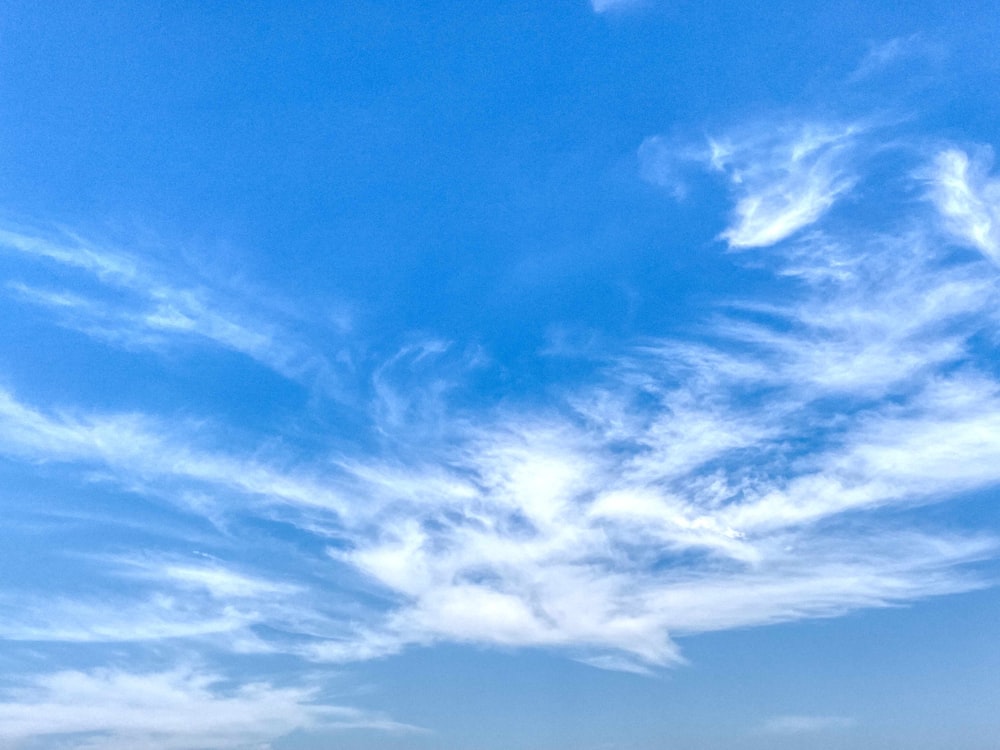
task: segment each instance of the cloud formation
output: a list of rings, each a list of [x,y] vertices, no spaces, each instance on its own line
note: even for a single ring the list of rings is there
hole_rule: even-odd
[[[806,734],[849,728],[855,725],[854,720],[846,717],[830,716],[796,715],[787,715],[772,718],[766,721],[763,728],[765,732],[782,735],[793,735]]]
[[[936,157],[933,169],[929,173],[932,199],[944,220],[946,226],[956,239],[977,249],[995,263],[1000,264],[1000,179],[989,176],[989,169],[992,163],[992,151],[984,150],[974,159],[965,152],[956,148],[943,149]]]
[[[124,670],[64,671],[35,676],[0,693],[0,740],[16,744],[32,738],[45,738],[75,750],[124,750],[139,747],[185,750],[195,747],[211,750],[267,746],[268,742],[296,730],[327,730],[365,728],[397,731],[411,729],[375,714],[352,708],[321,703],[316,688],[279,687],[263,681],[232,686],[218,675],[189,668],[181,668],[163,672],[133,672]]]
[[[74,271],[98,283],[97,289],[77,281],[74,288],[51,289],[11,279],[7,285],[8,294],[23,302],[49,310],[63,326],[125,348],[162,348],[179,341],[196,341],[242,354],[292,380],[312,382],[331,377],[331,364],[283,326],[250,311],[261,303],[253,304],[231,290],[212,289],[195,279],[171,278],[174,274],[124,251],[95,244],[71,234],[54,237],[8,228],[0,228],[0,252],[17,253],[36,261]]]
[[[847,79],[848,83],[856,84],[893,69],[905,61],[920,57],[931,59],[940,58],[944,51],[917,34],[913,34],[906,37],[897,37],[870,46],[869,51]]]
[[[727,175],[737,197],[732,224],[721,235],[732,248],[764,247],[779,242],[818,220],[851,188],[856,180],[849,161],[852,142],[858,130],[854,125],[837,127],[805,125],[789,138],[783,133],[779,138],[739,143],[712,143],[712,165]]]
[[[605,13],[636,6],[642,2],[642,0],[591,0],[591,6],[595,13]]]
[[[995,335],[997,294],[996,187],[984,161],[948,146],[927,164],[906,166],[898,181],[930,192],[887,227],[839,221],[830,208],[861,181],[873,134],[857,125],[813,122],[760,128],[713,141],[701,160],[728,179],[736,206],[722,238],[732,249],[769,248],[749,258],[773,271],[771,295],[728,300],[703,321],[697,338],[653,338],[603,353],[603,367],[580,384],[552,388],[546,402],[459,405],[449,397],[459,386],[450,369],[485,366],[474,354],[446,361],[453,346],[432,338],[406,346],[368,374],[373,398],[366,431],[358,430],[355,448],[310,434],[307,448],[274,450],[272,442],[240,449],[219,422],[28,403],[12,390],[0,390],[0,453],[14,463],[61,466],[81,481],[98,482],[187,515],[205,514],[236,537],[240,521],[278,520],[294,530],[300,545],[277,533],[274,543],[309,563],[294,571],[178,551],[145,557],[129,550],[105,560],[97,594],[32,602],[0,619],[0,635],[9,640],[87,643],[184,641],[240,654],[281,653],[315,663],[371,659],[441,642],[555,649],[596,667],[642,672],[683,661],[678,639],[696,633],[821,617],[985,586],[974,564],[997,556],[997,539],[957,527],[945,530],[914,522],[914,510],[1000,484],[1000,385],[993,365],[976,347],[984,332]],[[159,294],[177,308],[186,287],[153,282],[126,257],[9,234],[2,241],[20,253],[81,270],[149,301]],[[48,676],[11,694],[3,709],[24,738],[44,731],[29,716],[103,689],[116,696],[133,677],[111,671]],[[256,701],[255,692],[222,691],[214,677],[188,672],[137,676],[178,701],[217,701],[222,722],[233,701]],[[351,715],[312,708],[312,694],[260,687],[283,712],[270,723],[279,728],[352,722]],[[96,725],[67,712],[64,732],[105,732],[108,743],[150,738],[164,748],[192,744],[192,736],[149,724]],[[185,302],[184,314],[207,343],[271,362],[237,335],[215,335],[208,304]],[[788,733],[831,727],[829,717],[778,717],[769,731]],[[192,728],[202,745],[227,747],[229,726]],[[41,303],[78,310],[99,302],[61,293]],[[647,140],[647,167],[675,156]],[[171,328],[157,317],[142,330]],[[17,294],[40,294],[25,284]]]
[[[64,413],[46,414],[20,402],[11,394],[0,389],[0,451],[30,460],[80,462],[102,465],[114,470],[121,479],[130,481],[171,482],[179,481],[291,504],[337,509],[343,501],[328,485],[310,476],[268,465],[252,458],[238,457],[197,447],[199,427],[191,422],[185,428],[139,414],[96,414],[74,415]]]
[[[676,199],[684,197],[687,188],[680,176],[689,163],[698,163],[725,176],[735,200],[730,226],[719,235],[734,249],[766,247],[786,239],[821,219],[857,183],[858,175],[853,160],[863,126],[856,124],[818,122],[766,123],[708,139],[707,146],[695,148],[661,136],[648,137],[640,146],[638,156],[644,178],[670,190]]]
[[[15,458],[104,467],[116,481],[165,495],[184,489],[213,493],[221,513],[275,513],[324,544],[329,565],[382,595],[346,620],[307,602],[324,599],[315,582],[279,581],[179,560],[158,563],[132,621],[144,634],[183,634],[185,617],[240,635],[243,641],[325,662],[380,657],[414,644],[453,642],[558,648],[592,664],[639,671],[683,659],[674,636],[841,613],[981,586],[963,566],[995,554],[995,540],[984,536],[935,533],[880,521],[880,509],[905,510],[999,483],[1000,383],[974,359],[970,342],[993,317],[996,272],[982,234],[954,232],[985,255],[955,260],[916,214],[911,225],[894,234],[860,233],[831,226],[771,251],[777,282],[786,285],[783,303],[738,300],[707,325],[701,342],[664,339],[608,355],[604,375],[540,409],[516,406],[467,413],[450,407],[433,363],[449,350],[439,342],[409,348],[374,372],[373,434],[393,436],[381,450],[289,461],[225,450],[210,426],[142,416],[42,411],[4,393],[0,403],[0,450]],[[801,221],[819,222],[823,207],[850,182],[847,156],[857,129],[809,126],[783,131],[788,138],[718,149],[714,159],[736,185],[738,219],[727,235],[731,245],[775,243]],[[78,638],[123,638],[119,626],[82,601],[8,627],[8,636],[70,638],[62,622],[94,620]],[[433,409],[413,408],[417,364],[428,373]],[[978,197],[964,214],[935,199],[945,217],[976,215],[987,199]],[[393,387],[393,374],[403,363],[407,380],[403,389]],[[938,170],[956,166],[954,155],[935,160]],[[262,636],[261,624],[296,638]],[[988,193],[988,185],[973,180],[969,195]],[[943,176],[934,184],[958,190]]]

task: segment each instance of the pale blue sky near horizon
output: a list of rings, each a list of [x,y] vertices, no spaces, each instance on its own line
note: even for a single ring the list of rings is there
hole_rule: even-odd
[[[1000,269],[999,21],[989,2],[728,3],[621,0],[485,3],[31,3],[12,0],[0,17],[0,748],[16,750],[185,750],[362,748],[487,750],[830,749],[995,750],[1000,732],[1000,564]]]

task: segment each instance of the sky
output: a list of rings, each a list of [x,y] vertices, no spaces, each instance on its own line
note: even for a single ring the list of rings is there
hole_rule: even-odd
[[[569,0],[545,2],[28,2],[9,0],[0,23],[0,748],[15,750],[433,750],[931,750],[995,750],[1000,730],[1000,357],[1000,170],[1000,64],[997,13],[989,2]]]

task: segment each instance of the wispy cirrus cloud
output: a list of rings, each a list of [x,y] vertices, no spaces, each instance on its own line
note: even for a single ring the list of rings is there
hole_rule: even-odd
[[[442,362],[453,347],[433,339],[407,347],[372,373],[371,447],[352,451],[315,449],[291,462],[261,450],[220,449],[222,427],[161,418],[33,407],[5,392],[0,399],[0,450],[15,460],[65,463],[159,497],[186,488],[256,502],[221,502],[222,512],[242,518],[291,507],[283,517],[319,549],[314,565],[347,572],[364,592],[349,615],[313,605],[325,590],[310,583],[172,557],[132,569],[145,583],[138,598],[150,636],[183,633],[183,622],[215,622],[247,643],[323,662],[379,658],[413,645],[453,642],[559,649],[594,666],[639,671],[682,661],[677,636],[841,613],[983,586],[971,565],[996,555],[997,542],[988,535],[908,527],[905,511],[999,484],[1000,384],[972,343],[994,319],[997,274],[986,232],[968,232],[989,202],[989,181],[957,168],[954,156],[935,161],[934,203],[957,227],[952,236],[980,251],[960,258],[942,246],[924,202],[886,228],[837,224],[827,211],[862,175],[853,155],[870,147],[860,126],[808,123],[717,141],[704,158],[730,179],[736,206],[732,225],[723,236],[733,248],[765,247],[780,293],[766,299],[730,300],[702,324],[697,341],[668,337],[605,353],[603,371],[543,404],[456,408],[448,398],[457,385]],[[20,631],[69,638],[57,610],[18,625]],[[121,632],[114,615],[88,609],[93,639]],[[78,261],[106,275],[128,277],[130,265],[83,256]],[[900,179],[928,179],[916,168]]]
[[[946,148],[936,155],[933,168],[925,171],[930,187],[930,196],[940,213],[947,228],[956,239],[977,249],[994,262],[1000,264],[1000,179],[990,176],[989,171],[992,161],[992,151],[983,149],[976,157],[971,157],[965,151],[955,148]]]
[[[209,606],[197,598],[172,596],[164,592],[147,595],[110,595],[103,591],[103,596],[88,597],[78,593],[72,596],[18,597],[5,597],[5,613],[0,619],[0,635],[5,641],[80,643],[115,643],[160,641],[184,639],[206,639],[247,629],[259,619],[254,613],[232,607]]]
[[[904,534],[834,538],[813,535],[809,523],[859,507],[849,494],[832,490],[816,499],[816,482],[834,482],[822,469],[775,491],[776,477],[733,488],[743,469],[738,461],[728,476],[701,468],[748,450],[765,457],[780,432],[731,411],[713,414],[688,403],[687,414],[667,407],[651,422],[620,404],[617,414],[605,404],[604,413],[591,408],[583,428],[564,418],[543,422],[515,417],[469,436],[450,460],[452,468],[410,466],[404,475],[383,465],[345,464],[346,477],[329,479],[336,492],[377,501],[343,508],[336,524],[349,546],[332,553],[333,558],[402,598],[397,604],[369,611],[360,630],[302,603],[315,595],[288,582],[262,580],[223,567],[172,560],[124,566],[153,583],[145,603],[114,602],[106,608],[83,602],[49,602],[46,607],[22,608],[19,620],[5,623],[5,636],[22,640],[107,641],[211,636],[215,633],[249,633],[257,624],[311,635],[309,642],[269,645],[314,659],[340,661],[393,653],[406,646],[445,640],[583,650],[589,662],[638,669],[680,658],[670,635],[818,616],[972,587],[978,584],[951,568],[992,553],[991,540],[931,538]],[[293,477],[278,477],[259,489],[272,502],[300,503]],[[154,467],[153,481],[188,475],[184,460]],[[866,496],[867,505],[910,498],[905,488]],[[726,412],[757,428],[734,428]],[[978,472],[971,485],[991,481],[992,473]],[[237,461],[226,464],[235,475],[247,474]],[[687,392],[661,394],[661,398],[695,398]],[[671,566],[674,555],[689,558],[679,569]],[[74,461],[82,454],[63,452],[60,459]],[[690,441],[694,429],[701,430],[704,438]],[[733,491],[749,498],[734,504]],[[97,455],[111,463],[115,452]],[[170,457],[162,445],[155,454]]]
[[[0,250],[44,263],[56,264],[99,283],[52,289],[11,279],[7,285],[8,295],[24,303],[46,308],[55,316],[59,324],[113,344],[133,348],[161,348],[184,341],[205,343],[242,354],[286,377],[297,381],[322,382],[333,377],[333,364],[284,326],[252,312],[259,302],[251,303],[233,290],[226,293],[216,285],[207,284],[171,270],[115,248],[102,246],[71,234],[52,236],[0,227]]]
[[[712,166],[726,174],[737,197],[731,226],[720,235],[733,248],[765,247],[785,239],[821,218],[854,184],[857,178],[850,163],[851,147],[859,126],[806,125],[797,127],[792,134],[783,133],[776,138],[757,136],[745,141],[712,143]]]
[[[192,668],[179,668],[163,672],[147,672],[112,669],[89,671],[63,671],[24,678],[0,690],[0,740],[17,745],[31,738],[37,741],[31,747],[55,747],[79,750],[112,750],[141,747],[183,750],[194,747],[212,750],[260,746],[294,731],[327,731],[362,728],[389,731],[409,731],[414,729],[375,713],[324,703],[315,687],[277,686],[265,681],[231,685],[219,675]]]
[[[904,62],[911,61],[915,58],[924,58],[928,60],[941,59],[944,55],[943,48],[919,34],[912,34],[905,37],[896,37],[870,45],[867,53],[847,79],[847,83],[858,84],[887,71],[892,70]]]
[[[544,413],[511,412],[466,433],[455,452],[437,455],[436,483],[442,467],[465,480],[466,492],[445,497],[412,491],[422,475],[409,474],[407,496],[385,504],[372,533],[336,556],[403,598],[365,638],[380,644],[450,640],[583,648],[590,663],[638,669],[680,658],[671,635],[839,613],[980,585],[960,571],[963,564],[995,555],[995,539],[939,535],[883,527],[871,511],[888,507],[905,508],[1000,483],[989,456],[996,453],[997,385],[988,369],[978,368],[968,343],[988,323],[995,300],[995,269],[981,261],[953,262],[918,214],[903,232],[826,231],[784,244],[776,259],[778,274],[791,281],[786,303],[739,303],[710,326],[699,345],[667,340],[621,356],[602,383],[574,392],[563,406]],[[739,202],[768,194],[759,215],[747,210],[730,230],[730,244],[769,245],[822,218],[828,205],[857,178],[847,156],[859,131],[854,128],[803,126],[760,149],[717,148],[713,158],[734,178]],[[850,520],[852,531],[837,532],[840,520]]]
[[[761,729],[767,733],[783,735],[795,735],[846,729],[853,727],[856,722],[849,717],[809,715],[787,715],[774,717],[766,721]]]
[[[706,146],[695,148],[662,136],[652,136],[643,142],[638,153],[643,175],[647,180],[668,188],[679,199],[687,193],[681,174],[688,163],[699,163],[725,176],[735,199],[730,226],[719,235],[731,248],[740,249],[769,246],[786,239],[817,221],[853,188],[858,179],[857,166],[853,163],[859,136],[865,127],[858,123],[817,122],[769,122],[710,138]]]
[[[595,13],[605,13],[623,10],[630,8],[636,7],[642,4],[644,0],[591,0],[591,6]]]
[[[251,598],[272,597],[293,594],[299,591],[298,587],[291,584],[255,577],[229,569],[219,564],[199,565],[182,562],[167,562],[160,566],[152,566],[145,561],[137,566],[154,575],[159,576],[179,586],[205,590],[214,598]]]
[[[665,189],[678,201],[684,200],[689,195],[685,172],[692,164],[703,165],[708,152],[702,147],[692,147],[676,138],[659,135],[654,135],[643,140],[636,153],[641,178],[649,183]]]
[[[257,460],[198,447],[198,426],[190,422],[186,428],[137,414],[91,414],[45,413],[21,402],[8,392],[0,390],[0,452],[33,460],[89,463],[110,467],[121,479],[158,482],[182,481],[205,485],[275,501],[327,508],[334,511],[342,505],[342,499],[318,478],[280,469]]]

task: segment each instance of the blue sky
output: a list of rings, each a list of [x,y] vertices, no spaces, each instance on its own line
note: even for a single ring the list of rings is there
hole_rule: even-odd
[[[1000,339],[1000,184],[992,149],[1000,143],[996,14],[986,2],[736,4],[655,0],[567,0],[548,3],[126,3],[7,3],[0,32],[0,746],[26,750],[389,748],[479,750],[994,748],[1000,729],[999,569]]]

